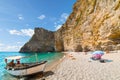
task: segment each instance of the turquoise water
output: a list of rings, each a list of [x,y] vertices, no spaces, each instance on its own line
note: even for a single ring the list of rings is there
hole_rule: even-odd
[[[14,56],[18,55],[25,56],[29,56],[29,58],[25,58],[20,61],[22,62],[35,62],[37,60],[38,61],[47,60],[48,62],[48,64],[50,64],[55,61],[59,59],[63,56],[63,53],[54,52],[40,53],[25,53],[11,52],[0,52],[0,80],[20,80],[10,75],[5,71],[4,67],[5,65],[4,58],[8,56]]]

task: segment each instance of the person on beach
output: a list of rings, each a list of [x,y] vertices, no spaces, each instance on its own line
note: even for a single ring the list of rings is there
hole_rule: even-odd
[[[87,51],[84,51],[84,54],[87,55]]]
[[[17,61],[17,64],[20,64],[20,60],[19,59],[15,61]]]

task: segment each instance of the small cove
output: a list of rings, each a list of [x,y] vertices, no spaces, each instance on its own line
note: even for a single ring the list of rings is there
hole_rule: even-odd
[[[39,61],[47,60],[48,61],[47,65],[50,65],[56,61],[63,57],[64,54],[59,52],[51,52],[37,53],[26,53],[12,52],[0,52],[0,80],[19,80],[17,78],[12,76],[5,71],[4,67],[5,65],[4,58],[8,56],[12,56],[19,55],[24,56],[28,56],[30,57],[21,60],[21,62],[35,62],[36,60]]]

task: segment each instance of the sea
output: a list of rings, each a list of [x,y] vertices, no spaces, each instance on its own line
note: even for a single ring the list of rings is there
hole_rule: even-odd
[[[0,80],[20,80],[16,77],[14,77],[9,74],[8,74],[4,68],[6,64],[4,60],[6,57],[11,56],[24,56],[28,57],[26,58],[21,59],[21,62],[31,62],[42,61],[46,60],[49,62],[46,64],[51,64],[58,60],[62,58],[64,54],[59,52],[51,52],[37,53],[26,53],[12,52],[0,52]]]

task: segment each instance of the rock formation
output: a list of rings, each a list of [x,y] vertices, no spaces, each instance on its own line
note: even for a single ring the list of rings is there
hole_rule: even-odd
[[[35,33],[29,41],[30,42],[28,42],[21,48],[20,52],[48,52],[55,51],[54,44],[55,46],[54,42],[55,42],[54,38],[55,40],[54,36],[54,32],[46,30],[42,28],[35,28]]]
[[[50,45],[48,44],[47,46],[51,46],[52,48],[55,47],[55,51],[80,51],[97,50],[120,50],[120,0],[77,0],[73,7],[73,11],[70,15],[67,20],[59,30],[55,32],[55,41],[54,43],[54,38]],[[33,47],[37,44],[45,43],[47,42],[43,40],[47,37],[40,35],[36,36],[44,39],[40,40],[39,39],[33,42],[36,44],[32,45],[30,46],[35,48],[39,46]],[[28,47],[28,45],[26,48],[27,51]],[[39,42],[39,41],[43,41],[44,42]],[[35,36],[34,34],[33,38]],[[43,51],[45,49],[44,47]],[[50,39],[49,41],[51,41]],[[32,51],[31,49],[30,51]],[[51,45],[52,43],[52,46]]]
[[[73,11],[65,23],[62,27],[61,29],[60,29],[56,32],[57,34],[56,46],[58,50],[59,51],[64,49],[66,51],[72,51],[95,50],[101,49],[104,50],[116,50],[120,49],[120,0],[77,0],[73,7]],[[60,48],[62,47],[63,49]]]

